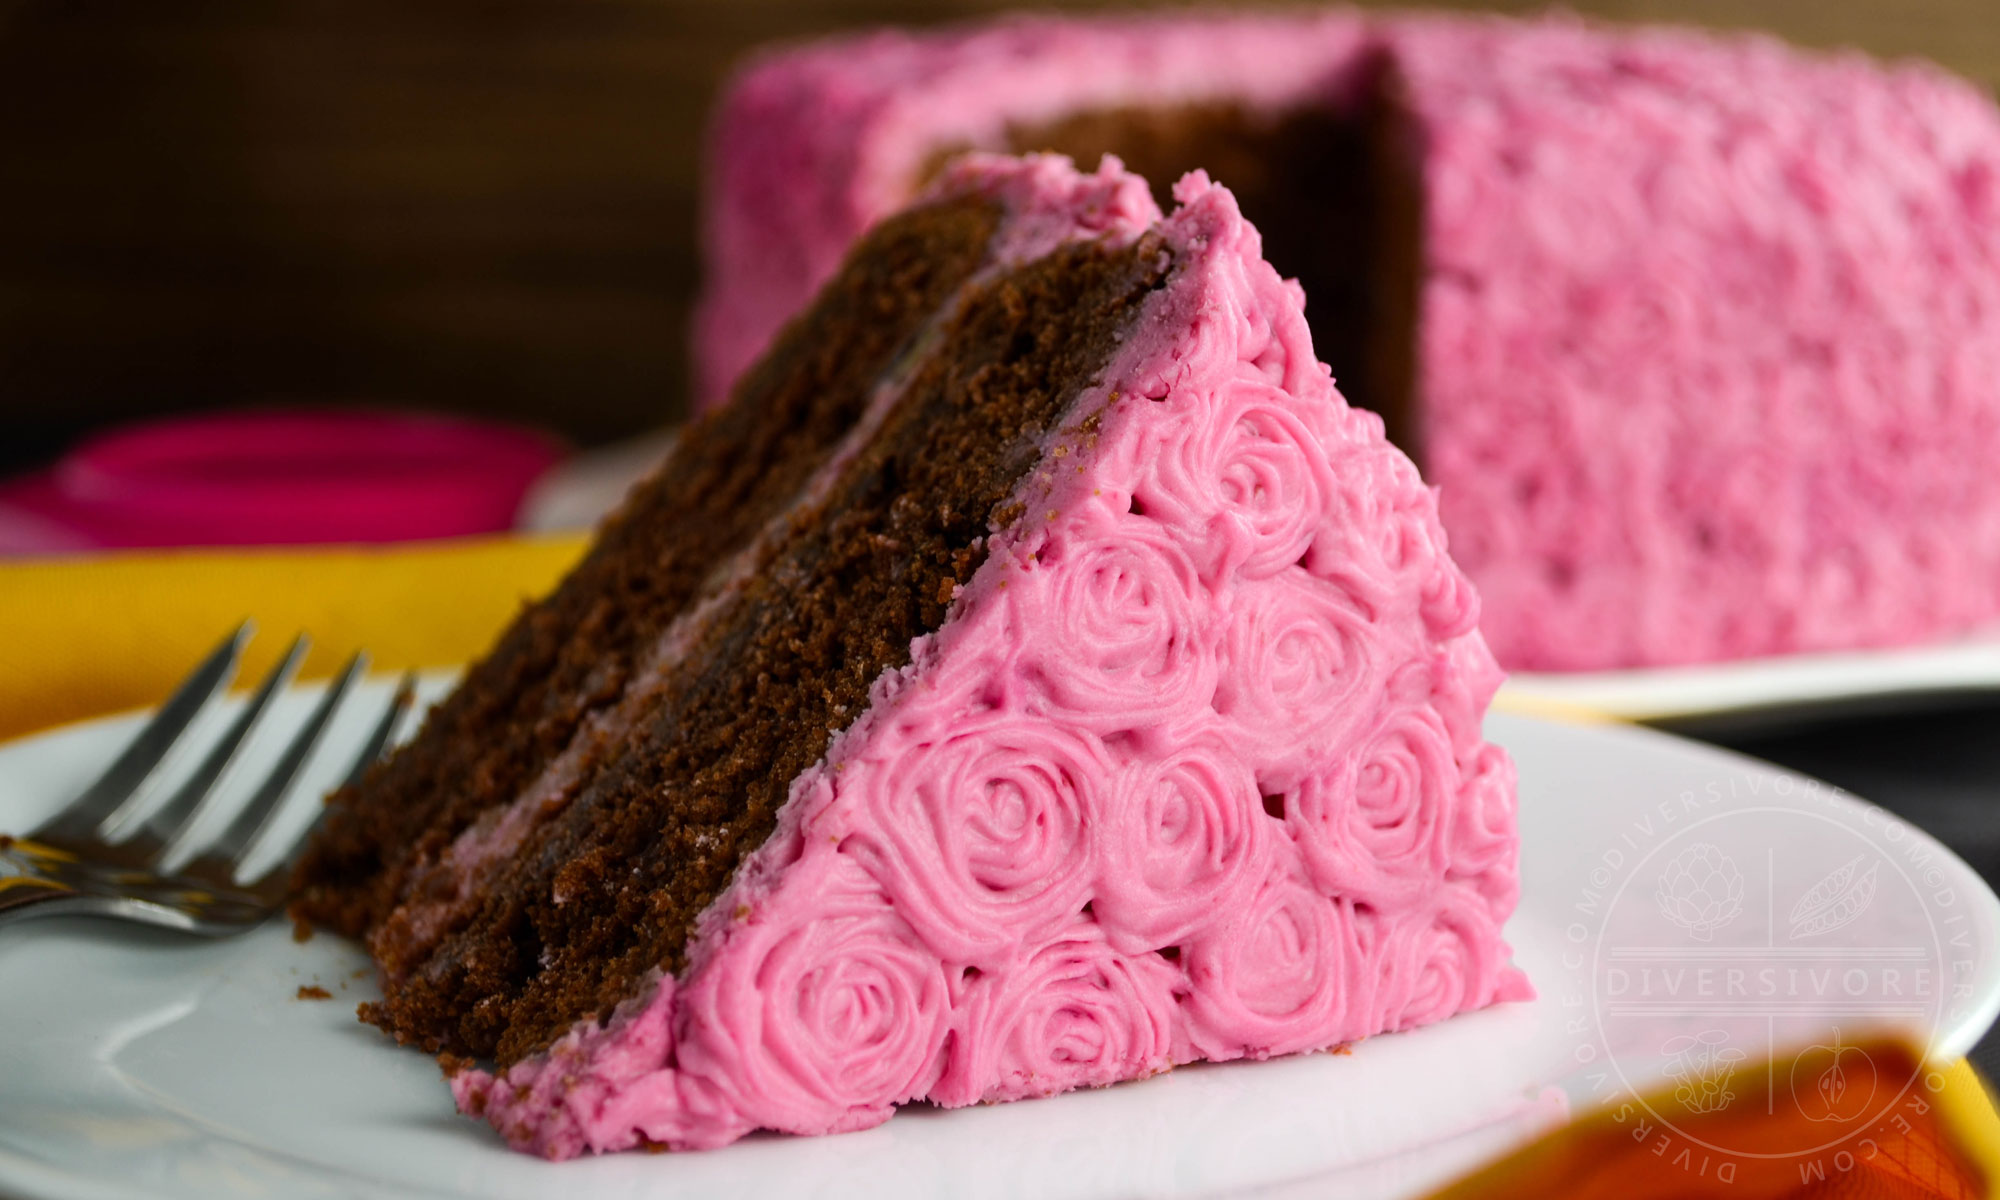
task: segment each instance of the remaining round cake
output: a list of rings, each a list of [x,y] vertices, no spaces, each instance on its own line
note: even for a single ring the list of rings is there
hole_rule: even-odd
[[[1500,936],[1516,897],[1513,768],[1479,728],[1500,674],[1478,633],[1476,596],[1446,554],[1432,495],[1372,414],[1346,407],[1314,355],[1297,286],[1280,281],[1228,191],[1194,174],[1164,220],[1142,181],[1109,162],[1090,176],[1043,156],[962,160],[917,207],[875,226],[720,410],[689,428],[671,460],[610,519],[591,554],[548,600],[527,611],[409,744],[333,805],[300,870],[300,914],[367,938],[385,993],[363,1016],[445,1058],[458,1102],[522,1149],[557,1158],[644,1145],[711,1148],[761,1128],[812,1134],[868,1127],[913,1098],[956,1107],[1144,1077],[1182,1063],[1316,1050],[1528,994]]]
[[[966,147],[1061,150],[1088,164],[1108,150],[1160,187],[1199,166],[1237,193],[1279,270],[1303,282],[1316,344],[1350,401],[1376,409],[1437,489],[1453,552],[1483,595],[1485,636],[1509,669],[1605,669],[1915,642],[1989,624],[2000,611],[2000,282],[2000,121],[1986,96],[1935,69],[1795,51],[1766,38],[1594,27],[1567,18],[1363,17],[1335,13],[1016,21],[931,34],[875,33],[771,53],[747,68],[724,98],[713,131],[707,201],[709,287],[695,339],[702,394],[715,403],[782,320],[810,296],[857,234],[900,205],[954,152]]]

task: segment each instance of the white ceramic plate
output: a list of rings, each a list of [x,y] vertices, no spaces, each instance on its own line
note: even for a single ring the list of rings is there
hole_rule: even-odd
[[[1780,849],[1804,879],[1870,841],[1881,849],[1884,898],[1898,870],[1952,894],[1942,913],[1879,901],[1824,946],[1848,956],[1899,943],[1905,956],[1938,943],[1939,923],[1973,949],[1947,966],[1962,991],[1930,1024],[1940,1054],[1963,1053],[2000,1012],[2000,903],[1956,857],[1883,813],[1765,766],[1648,731],[1497,715],[1489,732],[1512,750],[1521,768],[1522,900],[1508,935],[1542,997],[1360,1044],[1351,1053],[1186,1069],[1140,1083],[1039,1101],[947,1112],[915,1106],[874,1131],[817,1139],[757,1136],[718,1152],[662,1156],[634,1154],[554,1165],[508,1153],[485,1126],[457,1117],[433,1063],[355,1022],[353,1005],[374,995],[360,951],[325,934],[298,945],[282,920],[230,941],[204,942],[142,928],[68,919],[16,925],[0,937],[0,1193],[30,1197],[614,1197],[753,1196],[1185,1197],[1243,1193],[1413,1196],[1604,1097],[1607,1054],[1635,1087],[1659,1080],[1674,1064],[1643,1060],[1657,1041],[1735,1019],[1703,1011],[1629,1014],[1603,984],[1660,922],[1650,880],[1686,858],[1690,844],[1730,847],[1738,903],[1700,947],[1735,954],[1776,932],[1759,918],[1786,906],[1755,903],[1758,889],[1796,888],[1764,869]],[[74,791],[137,726],[138,716],[89,723],[0,747],[0,830],[29,828]],[[1604,862],[1613,852],[1640,883],[1602,902]],[[284,697],[280,719],[302,715],[313,688]],[[1578,1013],[1602,1010],[1601,1029],[1579,1034]],[[300,986],[325,987],[332,1002],[296,999]],[[364,712],[335,736],[358,738]],[[1596,912],[1580,939],[1579,903]]]
[[[1632,720],[1678,720],[1732,716],[1775,722],[1818,712],[1879,705],[1891,707],[1915,698],[1972,692],[2000,694],[2000,631],[1940,644],[1890,649],[1796,655],[1681,667],[1570,673],[1515,673],[1503,688],[1503,702],[1522,710],[1555,707],[1583,709]]]

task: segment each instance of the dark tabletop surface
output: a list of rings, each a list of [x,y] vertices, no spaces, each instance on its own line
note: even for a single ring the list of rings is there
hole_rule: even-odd
[[[1939,838],[2000,890],[2000,695],[1989,698],[1965,698],[1919,711],[1821,720],[1787,729],[1701,731],[1702,739],[1814,776],[1888,808]],[[2000,1079],[2000,1033],[1989,1033],[1971,1056],[1987,1079]]]

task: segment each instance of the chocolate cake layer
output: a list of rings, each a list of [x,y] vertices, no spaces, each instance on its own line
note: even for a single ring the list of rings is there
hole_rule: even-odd
[[[1263,236],[1265,257],[1281,272],[1302,282],[1314,344],[1348,402],[1382,415],[1391,440],[1416,457],[1417,431],[1412,417],[1423,196],[1416,170],[1415,132],[1399,103],[1400,80],[1386,59],[1355,72],[1350,96],[1328,97],[1325,105],[1263,114],[1232,103],[1153,109],[1116,109],[1075,113],[1048,125],[1010,129],[1007,141],[1012,152],[1054,151],[1088,167],[1109,152],[1150,182],[1162,207],[1170,207],[1174,182],[1197,168],[1231,189]]]
[[[984,200],[958,200],[912,211],[879,226],[815,305],[785,331],[771,355],[737,387],[738,401],[689,427],[665,468],[639,487],[607,524],[591,554],[547,600],[524,611],[451,697],[430,713],[421,734],[352,789],[333,796],[328,822],[299,868],[297,913],[350,935],[366,933],[404,898],[409,881],[483,811],[510,801],[568,745],[587,716],[619,698],[639,656],[701,593],[712,572],[784,510],[857,419],[876,383],[934,312],[982,263],[999,214]]]
[[[509,1063],[545,1047],[578,1020],[605,1016],[655,969],[678,970],[695,918],[724,889],[743,857],[769,837],[791,781],[823,755],[831,738],[867,709],[869,687],[884,671],[909,662],[911,640],[940,626],[954,592],[981,563],[989,529],[1014,517],[1006,501],[1075,396],[1097,378],[1142,299],[1164,281],[1169,264],[1159,244],[1143,241],[1120,249],[1081,242],[976,285],[925,342],[883,424],[816,503],[793,514],[769,561],[706,615],[688,652],[666,666],[653,709],[562,803],[545,806],[523,844],[503,861],[466,919],[385,984],[385,1000],[364,1015],[408,1042]],[[780,362],[765,365],[766,376],[799,369]],[[378,958],[398,956],[398,947],[376,945]]]

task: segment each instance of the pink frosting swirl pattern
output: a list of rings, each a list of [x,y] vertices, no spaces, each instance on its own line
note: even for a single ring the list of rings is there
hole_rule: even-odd
[[[1195,730],[1166,735],[1172,747],[1160,756],[1146,755],[1122,766],[1107,795],[1099,840],[1102,861],[1094,904],[1096,914],[1119,949],[1134,953],[1173,946],[1220,913],[1238,907],[1261,880],[1271,837],[1253,772],[1220,728],[1212,723]]]
[[[1444,552],[1444,534],[1432,515],[1432,502],[1408,460],[1381,445],[1351,448],[1332,465],[1335,484],[1329,499],[1329,516],[1302,563],[1315,575],[1336,583],[1379,619],[1413,605],[1424,619],[1428,636],[1444,640],[1467,633],[1477,616],[1477,601]]]
[[[1366,694],[1372,678],[1369,645],[1374,641],[1367,616],[1340,587],[1293,568],[1230,596],[1231,617],[1224,638],[1225,654],[1234,667],[1217,684],[1214,707],[1257,754],[1272,763],[1273,775],[1297,772],[1307,759],[1323,760],[1332,754],[1341,727],[1355,719],[1354,698]]]
[[[727,935],[729,946],[681,997],[688,1024],[677,1051],[682,1075],[711,1085],[753,1126],[798,1130],[827,1123],[827,1129],[860,1129],[886,1118],[893,1104],[925,1094],[933,1082],[951,1003],[944,967],[863,874],[850,870],[860,880],[832,882],[815,919],[803,922],[738,922]]]
[[[960,962],[991,962],[1008,956],[1016,946],[1045,937],[1087,903],[1094,870],[1094,822],[1089,815],[1102,803],[1093,794],[1110,772],[1104,748],[1088,733],[1042,717],[1003,711],[957,726],[937,741],[912,746],[856,788],[871,820],[843,846],[873,872],[894,903],[936,952]]]
[[[1238,912],[1222,915],[1187,948],[1188,972],[1193,988],[1188,1003],[1195,1026],[1196,1042],[1210,1058],[1261,1057],[1323,1047],[1363,1033],[1370,1002],[1368,976],[1360,968],[1353,909],[1347,901],[1326,898],[1284,865],[1270,871],[1256,895]]]
[[[1459,779],[1450,739],[1434,710],[1412,707],[1392,715],[1360,749],[1329,770],[1310,775],[1288,800],[1285,817],[1305,860],[1322,889],[1377,903],[1404,900],[1434,887],[1443,877],[1451,851]]]
[[[1456,877],[1473,879],[1498,920],[1513,911],[1517,899],[1516,774],[1512,759],[1496,746],[1482,743],[1475,750],[1472,764],[1466,773],[1459,803],[1453,815],[1451,873]]]
[[[1437,567],[1422,589],[1419,611],[1431,636],[1440,640],[1460,638],[1479,627],[1481,609],[1478,594],[1464,573],[1446,557],[1441,544],[1437,552]]]
[[[1095,924],[1086,919],[1020,964],[974,979],[956,1010],[954,1053],[930,1099],[948,1107],[985,1100],[1041,1095],[1148,1075],[1169,1068],[1176,1011],[1173,989],[1181,983],[1181,973],[1154,954],[1122,955],[1110,947]]]
[[[1148,470],[1133,492],[1145,512],[1189,534],[1190,550],[1210,561],[1227,554],[1234,560],[1205,562],[1204,575],[1212,579],[1235,571],[1245,578],[1262,578],[1296,564],[1319,531],[1332,487],[1325,449],[1293,411],[1285,391],[1268,383],[1244,381],[1233,388],[1216,415],[1185,413],[1182,420],[1163,424],[1161,442],[1147,448]]]
[[[1492,1002],[1504,982],[1505,952],[1498,925],[1481,899],[1455,886],[1438,890],[1428,901],[1388,918],[1375,963],[1378,985],[1371,1028],[1392,1031],[1418,1027]]]
[[[1193,565],[1159,523],[1139,517],[1109,517],[1106,528],[1074,539],[1050,540],[1031,569],[1012,573],[1006,593],[1022,637],[1022,672],[1064,719],[1105,731],[1148,725],[1206,704],[1215,687],[1216,670],[1210,610],[1198,600],[1201,585]]]

